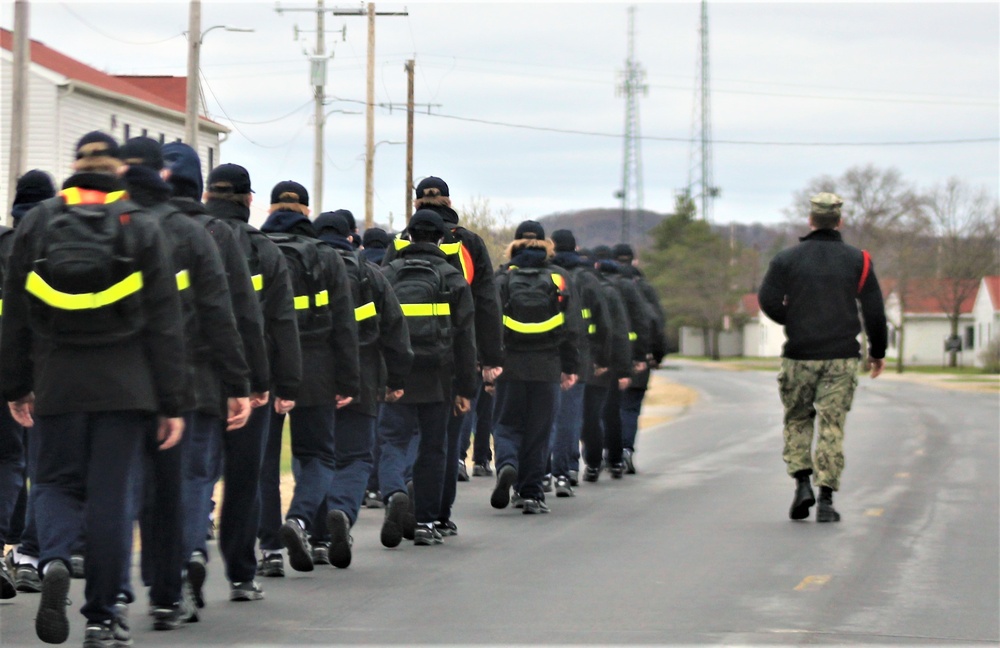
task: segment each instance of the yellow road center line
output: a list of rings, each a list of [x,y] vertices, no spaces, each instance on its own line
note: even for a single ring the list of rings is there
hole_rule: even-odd
[[[811,575],[804,578],[794,589],[797,591],[812,591],[818,589],[830,581],[832,575]]]
[[[896,478],[905,479],[910,477],[910,473],[908,472],[899,472],[894,475]]]
[[[881,516],[884,512],[884,508],[870,508],[865,511],[864,515],[871,517],[877,517]]]

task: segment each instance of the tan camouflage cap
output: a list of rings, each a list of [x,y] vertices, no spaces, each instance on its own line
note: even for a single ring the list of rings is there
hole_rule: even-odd
[[[817,194],[810,198],[811,208],[811,213],[819,215],[833,214],[840,215],[843,200],[835,194],[827,192],[823,192]]]

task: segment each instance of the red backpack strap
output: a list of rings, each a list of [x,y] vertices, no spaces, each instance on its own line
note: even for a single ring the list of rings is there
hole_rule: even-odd
[[[860,280],[857,289],[857,293],[860,294],[866,282],[870,270],[871,262],[871,258],[869,252],[866,250],[862,250],[863,260],[863,266]]]

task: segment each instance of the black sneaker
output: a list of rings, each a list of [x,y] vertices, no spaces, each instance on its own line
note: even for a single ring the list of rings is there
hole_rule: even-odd
[[[119,645],[114,635],[110,622],[108,623],[91,623],[86,626],[83,645],[83,648],[112,648]]]
[[[314,565],[327,565],[331,564],[329,555],[330,551],[329,543],[320,542],[312,544],[311,550],[312,560]]]
[[[493,476],[493,471],[488,463],[478,463],[474,464],[472,476],[476,477],[483,476]]]
[[[294,519],[290,518],[280,527],[280,539],[282,544],[288,551],[290,566],[297,571],[306,572],[313,571],[314,566],[311,554],[308,548],[308,538],[305,530],[301,524]]]
[[[600,473],[599,469],[587,466],[584,472],[584,481],[594,483],[598,481]]]
[[[190,583],[185,580],[182,584],[182,596],[180,604],[180,620],[184,623],[198,623],[200,619]]]
[[[550,512],[550,510],[546,503],[542,500],[529,498],[524,500],[523,512],[522,513],[526,515],[533,514],[546,514]]]
[[[625,473],[631,475],[637,474],[634,461],[634,451],[630,449],[623,449],[623,460],[625,467]]]
[[[443,543],[442,535],[435,529],[433,525],[421,524],[417,524],[414,537],[414,544],[417,546],[431,546]]]
[[[408,505],[407,514],[403,521],[402,533],[404,538],[408,540],[413,540],[416,526],[415,507],[415,491],[412,479],[407,482]]]
[[[462,482],[468,482],[470,479],[467,469],[466,463],[460,460],[459,462],[457,476],[457,481]]]
[[[390,496],[386,509],[385,516],[380,536],[381,543],[388,548],[398,547],[403,538],[403,528],[409,507],[409,499],[405,492],[397,492]]]
[[[553,482],[551,474],[546,474],[542,481],[542,486],[543,492],[548,493],[553,492]]]
[[[16,590],[23,593],[37,593],[41,591],[41,580],[37,568],[33,565],[29,563],[16,564],[12,571]]]
[[[284,563],[282,554],[278,553],[271,553],[265,555],[258,563],[256,575],[266,577],[284,577]]]
[[[197,608],[204,608],[205,604],[202,591],[206,579],[207,573],[206,565],[207,561],[205,555],[200,552],[196,551],[191,556],[186,568],[186,574],[187,580],[191,587],[191,592]]]
[[[0,599],[6,599],[15,598],[17,591],[13,576],[10,572],[6,561],[0,561]]]
[[[85,579],[85,557],[81,554],[71,554],[70,565],[71,577],[74,579]]]
[[[157,631],[169,631],[177,628],[183,621],[182,605],[178,603],[171,606],[157,606],[152,609],[153,623],[153,629]]]
[[[113,607],[117,623],[116,630],[130,636],[129,606],[129,599],[123,592],[116,596],[116,601]]]
[[[492,507],[498,509],[506,508],[510,502],[510,489],[517,479],[517,472],[515,468],[508,464],[499,469],[497,476],[497,482],[492,494],[490,502]]]
[[[380,491],[367,490],[364,497],[363,506],[370,509],[380,509],[384,507]]]
[[[510,503],[513,508],[518,509],[523,509],[524,505],[524,500],[517,491],[513,491],[511,495],[511,499]]]
[[[327,527],[331,535],[331,539],[329,551],[330,561],[333,566],[340,569],[345,569],[351,564],[352,556],[352,545],[353,541],[350,532],[351,525],[348,516],[342,510],[330,509],[327,514]]]
[[[454,536],[458,535],[457,526],[455,523],[450,520],[440,521],[434,521],[434,527],[442,537]]]
[[[619,462],[609,464],[608,470],[610,474],[613,479],[622,479],[625,469],[624,463]]]
[[[575,494],[571,485],[568,477],[560,476],[555,479],[555,493],[557,497],[573,497]]]
[[[262,600],[264,597],[264,592],[256,582],[254,580],[231,584],[230,601],[251,601]]]
[[[579,485],[579,472],[576,470],[570,470],[568,478],[571,486],[575,487]]]
[[[40,603],[35,620],[36,635],[45,643],[64,643],[68,637],[70,628],[66,612],[68,602],[67,597],[70,587],[71,574],[69,569],[64,562],[56,560],[49,565],[42,582]]]

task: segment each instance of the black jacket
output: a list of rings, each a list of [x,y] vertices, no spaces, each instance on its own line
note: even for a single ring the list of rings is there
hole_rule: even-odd
[[[587,380],[588,384],[617,388],[617,382],[619,378],[629,377],[632,373],[632,344],[629,339],[630,324],[627,310],[616,282],[609,278],[606,274],[596,273],[607,308],[609,326],[608,341],[608,358],[607,365],[608,371],[600,376],[592,376]]]
[[[650,324],[650,343],[649,352],[652,359],[656,364],[660,363],[666,354],[666,338],[665,334],[666,316],[656,290],[648,281],[640,270],[634,266],[621,264],[621,269],[623,276],[630,277],[633,281],[649,307],[649,311],[653,318]]]
[[[224,222],[232,228],[243,252],[252,276],[259,276],[261,281],[255,286],[261,310],[270,372],[269,388],[273,397],[291,400],[297,400],[303,377],[302,353],[300,348],[297,322],[288,270],[283,254],[264,234],[249,224],[249,208],[226,200],[210,199],[205,205],[208,213]]]
[[[369,416],[376,416],[385,387],[395,390],[403,389],[411,368],[413,359],[406,322],[399,303],[386,278],[377,266],[371,263],[343,237],[338,241],[323,239],[328,247],[343,258],[349,255],[356,259],[361,281],[361,297],[355,308],[359,334],[360,386],[359,396],[347,408]],[[374,315],[369,318],[367,308],[373,309]]]
[[[595,367],[607,368],[611,357],[611,321],[607,302],[600,281],[592,267],[587,266],[576,252],[563,252],[555,253],[552,263],[567,271],[570,276],[572,286],[581,309],[581,331],[588,343],[580,345],[580,366],[578,380],[584,382],[589,381]]]
[[[292,236],[315,247],[322,267],[322,286],[327,290],[332,324],[328,334],[321,338],[310,337],[300,327],[299,336],[302,351],[303,381],[297,401],[298,406],[333,405],[335,396],[358,398],[360,387],[360,368],[358,354],[358,331],[351,288],[344,263],[338,254],[315,238],[315,231],[305,215],[295,212],[280,210],[271,214],[260,230],[266,234],[282,234]]]
[[[250,391],[255,394],[270,390],[270,378],[267,349],[264,338],[263,319],[259,302],[255,292],[246,259],[232,228],[219,219],[208,214],[203,204],[190,198],[176,197],[171,199],[171,203],[194,222],[206,229],[218,249],[227,280],[232,309],[239,335],[242,341],[244,356],[249,368]],[[214,396],[209,391],[219,389],[209,374],[200,369],[196,391],[200,407],[202,402],[217,402],[222,395]]]
[[[861,285],[864,262],[862,251],[843,242],[840,232],[832,229],[819,229],[800,239],[800,243],[779,253],[772,259],[758,294],[759,305],[767,317],[784,326],[787,339],[783,352],[784,357],[801,361],[860,357],[858,300],[868,337],[870,357],[877,359],[884,358],[887,342],[887,327],[882,294],[872,266]]]
[[[612,260],[605,259],[597,262],[597,270],[617,287],[622,298],[629,321],[629,338],[631,342],[633,362],[645,362],[650,351],[651,343],[650,323],[656,320],[650,308],[634,282],[628,277],[622,275],[622,268],[620,264]]]
[[[565,279],[568,289],[563,307],[565,317],[563,325],[559,329],[559,340],[554,348],[543,350],[522,350],[512,349],[505,342],[503,371],[498,380],[509,380],[551,382],[560,382],[561,374],[578,374],[580,370],[580,350],[583,341],[581,308],[571,287],[571,279],[556,266],[551,265],[546,248],[536,247],[533,241],[528,247],[515,252],[510,261],[497,272],[497,286],[501,304],[506,301],[507,284],[512,268],[550,267]],[[505,326],[505,339],[508,330]]]
[[[475,339],[475,309],[470,287],[460,272],[450,265],[445,255],[436,245],[429,243],[413,243],[398,251],[396,258],[403,260],[411,257],[432,262],[442,274],[450,291],[449,298],[452,338],[452,352],[450,361],[432,369],[415,364],[406,379],[404,396],[399,402],[405,404],[412,404],[450,401],[453,393],[470,399],[474,397],[477,387],[477,357]],[[392,263],[381,267],[390,285],[395,285],[396,267]]]
[[[142,326],[135,336],[110,344],[82,346],[61,344],[41,332],[31,305],[36,298],[27,294],[26,281],[36,259],[40,258],[50,213],[44,203],[27,214],[16,229],[4,290],[3,330],[0,339],[0,388],[6,401],[16,401],[34,392],[36,414],[42,416],[81,412],[140,411],[175,417],[181,415],[185,391],[184,335],[180,300],[167,242],[159,228],[147,218],[126,219],[132,233],[134,266],[143,276],[138,302],[141,306]],[[64,189],[74,187],[108,193],[124,189],[117,177],[96,173],[76,173],[65,181]],[[129,201],[121,205],[139,211],[139,206]]]
[[[223,416],[226,412],[224,398],[249,396],[249,370],[243,355],[243,347],[237,332],[227,280],[218,249],[207,231],[176,208],[169,200],[172,190],[153,169],[132,165],[123,176],[131,199],[146,209],[167,236],[181,299],[187,354],[190,402],[186,404],[186,411],[196,410],[215,416]],[[209,373],[208,385],[202,386],[198,379]]]

